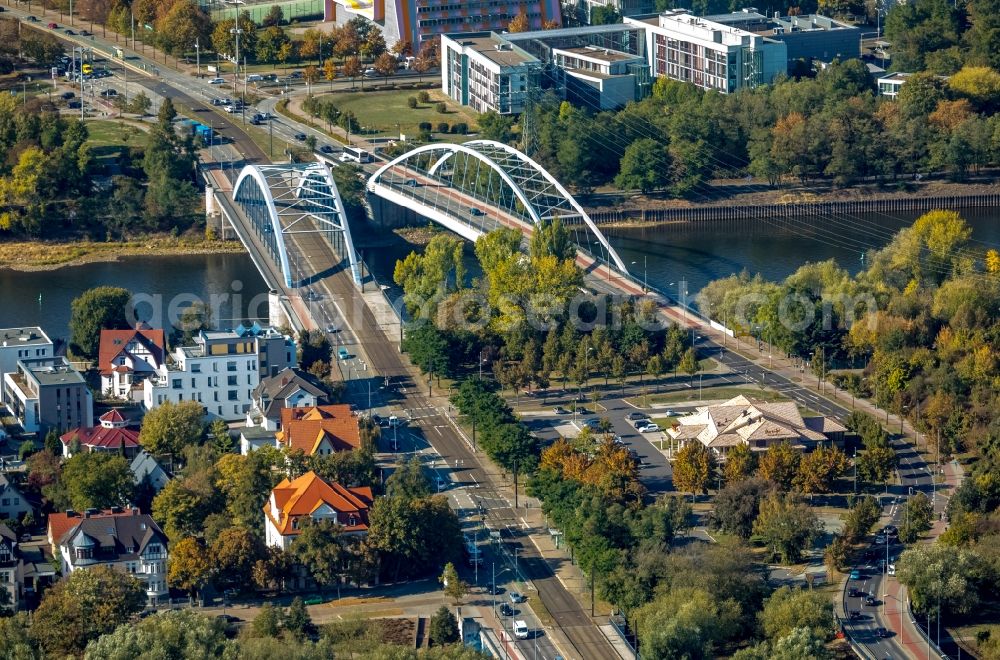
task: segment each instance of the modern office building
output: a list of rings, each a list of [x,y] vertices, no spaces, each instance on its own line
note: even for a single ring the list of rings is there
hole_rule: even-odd
[[[151,409],[166,402],[197,401],[205,407],[208,416],[233,421],[244,419],[251,406],[252,394],[263,376],[273,375],[286,368],[296,366],[296,348],[292,339],[275,330],[254,325],[250,327],[240,326],[234,330],[201,331],[195,338],[193,345],[177,347],[169,360],[157,370],[155,376],[144,380],[143,402],[146,409]]]
[[[745,8],[740,11],[727,14],[706,16],[704,20],[753,33],[786,43],[789,68],[799,61],[811,61],[830,62],[834,60],[856,59],[861,57],[861,31],[858,27],[816,14],[781,17],[777,12],[771,17],[760,14],[753,8]]]
[[[593,10],[598,7],[612,7],[619,16],[640,16],[654,13],[656,9],[656,4],[654,0],[562,0],[562,11],[564,18],[564,22],[576,22],[582,24],[592,24]]]
[[[17,371],[17,361],[27,359],[50,358],[54,356],[53,343],[41,328],[37,326],[24,327],[0,329],[0,382],[7,373],[11,373]]]
[[[906,72],[896,72],[887,74],[877,79],[877,86],[879,95],[894,99],[897,97],[900,89],[909,77],[914,74]]]
[[[461,0],[326,0],[324,20],[342,24],[356,17],[362,17],[372,22],[382,30],[387,44],[391,46],[399,41],[409,42],[417,53],[426,43],[436,41],[440,35],[456,32],[491,31],[506,31],[512,20],[522,14],[526,16],[530,30],[541,30],[544,26],[561,25],[562,19],[559,0]]]
[[[540,60],[494,33],[484,32],[441,37],[441,64],[442,90],[448,97],[481,113],[491,111],[503,114],[516,114],[523,111],[529,99],[529,94],[540,89],[543,65]]]
[[[578,47],[552,50],[553,63],[556,70],[562,73],[564,77],[567,101],[595,110],[607,110],[619,108],[636,99],[640,81],[649,81],[648,63],[644,57],[595,46]]]
[[[645,28],[648,54],[653,76],[688,82],[704,89],[727,93],[772,82],[775,77],[787,71],[787,44],[769,37],[694,16],[683,10],[666,11],[656,16],[623,19],[625,23]]]
[[[93,397],[83,377],[63,356],[50,358],[24,359],[17,362],[16,371],[4,374],[3,399],[26,433],[46,434],[50,429],[64,430],[93,424]]]

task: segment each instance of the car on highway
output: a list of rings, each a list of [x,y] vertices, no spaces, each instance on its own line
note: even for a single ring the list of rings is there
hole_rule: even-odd
[[[499,609],[501,616],[509,617],[514,615],[514,611],[512,607],[506,603],[501,603]]]
[[[341,330],[335,325],[332,324],[327,326],[326,331],[329,333],[337,333]]]
[[[68,108],[73,109],[79,109],[83,106],[82,105],[81,101],[77,100],[71,100],[67,105]]]
[[[62,99],[67,100],[71,99],[75,97],[75,93],[73,92],[63,92],[61,96]]]
[[[303,133],[295,133],[294,138],[298,141],[305,141],[307,136]]]
[[[522,594],[518,592],[513,591],[509,593],[509,597],[510,601],[514,604],[520,604],[526,602],[526,597]]]
[[[865,604],[869,606],[877,606],[879,603],[879,601],[871,595],[868,595],[865,599]]]
[[[880,534],[875,536],[875,540],[874,541],[876,545],[883,545],[887,543],[887,538],[884,534]]]
[[[400,421],[398,416],[394,415],[390,415],[388,419],[388,424],[389,428],[393,428],[399,426],[400,426]]]
[[[516,620],[513,625],[513,630],[514,636],[518,639],[527,639],[529,636],[529,629],[525,621],[521,620]]]
[[[852,598],[862,596],[866,593],[862,591],[855,587],[851,587],[848,591],[848,597]]]
[[[485,590],[487,594],[493,595],[497,595],[502,593],[502,589],[494,583],[491,582],[485,585]]]
[[[882,533],[890,537],[898,535],[898,528],[893,525],[888,525],[882,529]]]
[[[439,493],[446,489],[450,483],[444,479],[440,477],[436,477],[436,489]]]
[[[51,22],[47,24],[47,27],[50,29],[58,29],[58,25],[56,23],[52,22]]]
[[[889,631],[883,627],[876,627],[874,633],[877,638],[888,638],[890,635]]]
[[[28,15],[25,19],[29,22],[38,22],[39,20],[36,16],[32,15]]]
[[[377,71],[373,68],[367,68],[362,75],[367,78],[373,78],[379,75]]]
[[[862,618],[862,613],[859,611],[849,611],[848,614],[848,618],[852,620],[857,620]]]
[[[67,35],[74,36],[75,34],[76,33],[72,30],[68,28],[65,30],[65,34]]]
[[[857,569],[852,569],[849,575],[849,579],[852,580],[857,580],[861,579],[861,572]]]
[[[338,358],[341,360],[345,360],[349,359],[350,355],[346,348],[342,347],[338,349]]]
[[[251,74],[246,76],[246,80],[248,83],[259,82],[263,80],[263,76],[260,74]]]
[[[301,71],[294,71],[287,75],[289,76],[286,77],[293,79],[299,79],[303,77],[303,72]]]
[[[418,187],[418,182],[414,179],[411,178],[406,180],[405,185],[413,188]]]
[[[334,151],[333,147],[327,144],[325,144],[319,147],[319,151],[325,154],[332,154]]]
[[[106,98],[118,97],[118,93],[116,89],[112,88],[104,90],[99,95]]]
[[[565,415],[569,413],[569,411],[565,408],[561,406],[556,406],[553,410],[554,413],[558,415]]]
[[[482,216],[486,215],[485,212],[480,209],[475,207],[471,207],[469,210],[470,214],[474,216]]]
[[[222,78],[213,78],[208,81],[208,84],[213,85],[220,85],[225,83],[225,80]]]
[[[91,33],[87,30],[81,30],[79,33],[80,36],[87,37],[91,36]]]

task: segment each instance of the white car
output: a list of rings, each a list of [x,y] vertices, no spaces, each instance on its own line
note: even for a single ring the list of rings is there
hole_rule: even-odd
[[[213,78],[208,81],[209,84],[214,85],[220,85],[225,83],[225,80],[222,78]]]
[[[637,427],[637,431],[641,433],[653,433],[658,432],[661,430],[659,426],[655,424],[649,423],[651,424],[642,425]]]
[[[529,630],[527,625],[525,621],[521,620],[516,620],[513,625],[513,632],[515,637],[519,639],[527,639],[529,635]]]

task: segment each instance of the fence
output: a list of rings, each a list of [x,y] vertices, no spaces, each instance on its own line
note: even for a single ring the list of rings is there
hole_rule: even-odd
[[[742,220],[820,216],[842,214],[924,211],[941,208],[955,209],[962,208],[985,208],[1000,207],[1000,194],[983,194],[930,197],[907,197],[821,202],[754,205],[709,205],[685,208],[645,209],[631,209],[589,212],[591,218],[596,224],[653,223],[678,223],[729,220]]]

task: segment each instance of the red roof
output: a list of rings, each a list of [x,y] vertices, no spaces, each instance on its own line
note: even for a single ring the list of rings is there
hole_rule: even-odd
[[[335,482],[327,482],[311,471],[291,481],[286,478],[276,486],[272,492],[273,501],[278,510],[278,519],[275,519],[270,502],[264,505],[264,512],[282,535],[297,535],[300,531],[296,523],[301,517],[309,517],[324,504],[336,513],[335,521],[348,532],[360,532],[368,530],[368,513],[373,501],[373,495],[370,487],[347,488]],[[354,524],[350,524],[352,516]]]
[[[327,440],[335,451],[347,451],[360,448],[361,443],[358,419],[351,413],[350,404],[334,404],[310,407],[281,408],[281,430],[276,434],[276,438],[281,445],[290,449],[301,449],[305,455],[310,456],[314,454],[323,440]]]
[[[139,434],[137,430],[121,427],[110,428],[102,426],[74,429],[60,436],[62,443],[69,445],[77,437],[82,445],[94,448],[110,449],[131,448],[139,446]]]
[[[99,417],[99,420],[102,421],[112,423],[122,423],[126,421],[125,419],[117,408],[114,408]]]
[[[115,371],[127,370],[127,368],[113,366],[113,361],[124,352],[127,345],[134,339],[144,344],[153,355],[158,363],[162,363],[165,353],[165,344],[164,331],[160,329],[140,328],[135,329],[119,330],[101,330],[98,365],[102,375],[110,375]]]
[[[82,520],[84,519],[86,514],[79,512],[72,512],[72,516],[67,512],[56,512],[48,515],[48,525],[49,541],[53,544],[58,544],[65,534]],[[89,518],[112,517],[138,515],[138,509],[125,509],[114,513],[109,509],[102,510],[100,513],[90,514]]]

